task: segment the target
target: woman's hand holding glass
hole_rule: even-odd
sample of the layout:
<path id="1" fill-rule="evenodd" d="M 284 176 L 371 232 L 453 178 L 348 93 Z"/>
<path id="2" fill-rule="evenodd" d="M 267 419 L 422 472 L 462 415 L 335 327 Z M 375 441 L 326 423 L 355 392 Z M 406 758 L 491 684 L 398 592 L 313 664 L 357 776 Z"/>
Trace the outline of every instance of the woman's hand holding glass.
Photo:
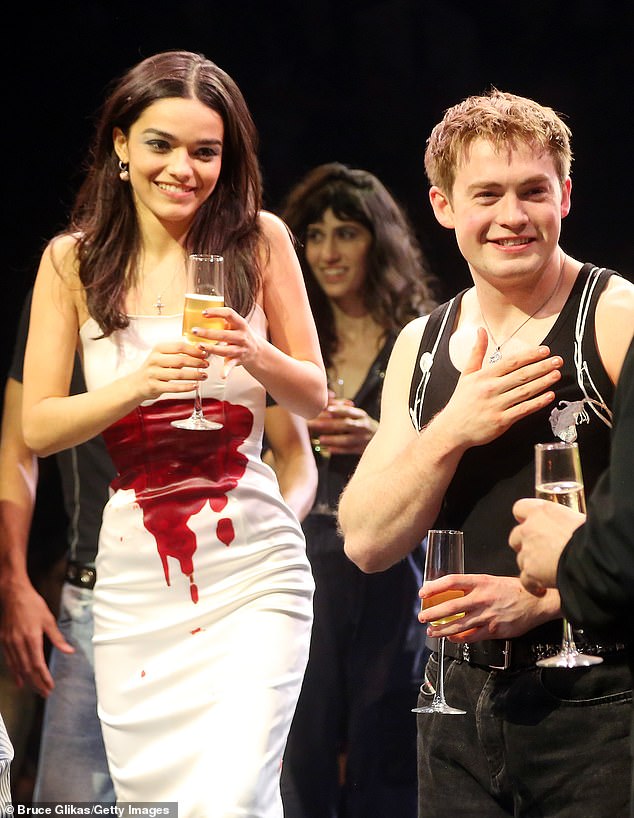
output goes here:
<path id="1" fill-rule="evenodd" d="M 185 339 L 200 348 L 198 335 L 203 327 L 206 332 L 224 328 L 225 324 L 222 318 L 208 315 L 208 307 L 217 308 L 224 307 L 224 260 L 222 256 L 193 254 L 188 257 L 186 290 L 182 326 L 182 333 Z M 193 411 L 188 418 L 172 421 L 172 425 L 180 429 L 199 431 L 213 431 L 222 428 L 223 424 L 217 421 L 211 421 L 204 417 L 202 398 L 200 391 L 200 382 L 196 379 Z M 202 349 L 209 350 L 208 345 Z"/>
<path id="2" fill-rule="evenodd" d="M 209 365 L 207 352 L 199 346 L 194 347 L 185 340 L 170 342 L 162 342 L 154 347 L 138 370 L 128 377 L 135 379 L 133 387 L 138 402 L 157 399 L 163 394 L 191 392 L 193 383 L 206 380 Z"/>
<path id="3" fill-rule="evenodd" d="M 376 432 L 378 424 L 366 411 L 356 406 L 353 401 L 349 399 L 336 397 L 333 391 L 329 389 L 329 401 L 327 407 L 315 418 L 308 422 L 311 439 L 318 440 L 321 448 L 331 454 L 356 455 L 361 455 Z"/>
<path id="4" fill-rule="evenodd" d="M 250 366 L 256 363 L 259 355 L 261 339 L 253 332 L 247 321 L 230 307 L 210 307 L 202 311 L 203 317 L 209 321 L 223 321 L 222 327 L 209 328 L 203 325 L 194 327 L 193 333 L 195 338 L 205 349 L 209 355 L 222 357 L 224 360 L 221 377 L 226 378 L 231 370 L 238 365 L 244 366 L 248 371 Z"/>

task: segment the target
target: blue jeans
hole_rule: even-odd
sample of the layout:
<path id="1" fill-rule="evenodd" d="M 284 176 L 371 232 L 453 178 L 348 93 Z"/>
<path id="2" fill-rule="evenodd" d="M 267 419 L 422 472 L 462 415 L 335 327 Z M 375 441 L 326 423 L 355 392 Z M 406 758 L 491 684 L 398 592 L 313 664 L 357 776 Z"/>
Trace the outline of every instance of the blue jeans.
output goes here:
<path id="1" fill-rule="evenodd" d="M 115 804 L 115 796 L 108 770 L 100 723 L 97 714 L 97 701 L 94 677 L 92 591 L 65 583 L 62 590 L 58 625 L 65 638 L 75 649 L 75 654 L 65 655 L 53 648 L 50 661 L 50 669 L 55 682 L 55 688 L 46 701 L 37 776 L 33 797 L 34 802 L 64 801 Z"/>
<path id="2" fill-rule="evenodd" d="M 631 762 L 629 742 L 631 697 L 631 677 L 624 652 L 618 661 L 606 658 L 603 664 L 583 669 L 541 669 L 534 667 L 515 672 L 488 671 L 451 658 L 445 662 L 445 693 L 449 704 L 467 711 L 466 715 L 418 715 L 419 796 L 419 818 L 572 818 L 626 818 L 629 813 Z M 426 677 L 435 685 L 438 658 L 435 653 L 428 664 Z M 426 692 L 419 695 L 419 703 L 432 695 Z"/>

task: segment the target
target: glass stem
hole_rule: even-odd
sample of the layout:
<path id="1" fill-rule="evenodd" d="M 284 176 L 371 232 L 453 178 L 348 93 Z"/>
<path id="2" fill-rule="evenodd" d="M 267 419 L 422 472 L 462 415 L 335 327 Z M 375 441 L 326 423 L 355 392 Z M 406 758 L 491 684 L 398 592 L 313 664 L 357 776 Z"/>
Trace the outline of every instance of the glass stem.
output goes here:
<path id="1" fill-rule="evenodd" d="M 199 382 L 196 382 L 195 387 L 194 403 L 193 414 L 193 418 L 199 420 L 203 418 L 202 403 Z"/>
<path id="2" fill-rule="evenodd" d="M 438 702 L 445 703 L 444 682 L 444 666 L 445 644 L 445 637 L 441 637 L 439 647 L 439 657 L 438 674 L 436 694 L 436 698 Z"/>
<path id="3" fill-rule="evenodd" d="M 315 504 L 315 509 L 322 514 L 328 513 L 330 509 L 329 498 L 329 455 L 324 455 L 322 451 L 318 455 L 318 479 L 317 496 Z"/>
<path id="4" fill-rule="evenodd" d="M 576 652 L 576 646 L 572 627 L 569 621 L 565 617 L 563 620 L 563 637 L 562 650 L 567 653 Z"/>

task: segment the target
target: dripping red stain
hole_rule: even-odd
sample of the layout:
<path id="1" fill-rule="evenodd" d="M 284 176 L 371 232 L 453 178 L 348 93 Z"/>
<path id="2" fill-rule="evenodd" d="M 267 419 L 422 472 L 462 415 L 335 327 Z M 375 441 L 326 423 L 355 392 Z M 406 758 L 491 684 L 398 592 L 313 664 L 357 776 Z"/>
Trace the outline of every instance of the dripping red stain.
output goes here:
<path id="1" fill-rule="evenodd" d="M 230 518 L 222 518 L 218 521 L 217 528 L 217 538 L 227 546 L 233 541 L 235 534 L 233 524 Z"/>
<path id="2" fill-rule="evenodd" d="M 215 431 L 201 432 L 177 429 L 170 424 L 172 420 L 188 416 L 191 412 L 191 401 L 169 399 L 139 407 L 104 431 L 103 436 L 119 474 L 112 484 L 113 489 L 134 489 L 137 505 L 142 509 L 145 528 L 155 537 L 166 581 L 170 585 L 168 557 L 177 559 L 183 574 L 189 578 L 192 602 L 198 602 L 198 589 L 194 579 L 193 557 L 197 547 L 195 534 L 186 524 L 208 501 L 214 512 L 221 513 L 227 505 L 229 492 L 236 487 L 245 472 L 248 459 L 238 451 L 250 433 L 254 422 L 252 412 L 246 407 L 212 399 L 204 400 L 204 410 L 207 417 L 223 422 L 223 428 Z M 229 547 L 235 536 L 234 525 L 228 516 L 218 520 L 216 532 L 219 541 Z"/>

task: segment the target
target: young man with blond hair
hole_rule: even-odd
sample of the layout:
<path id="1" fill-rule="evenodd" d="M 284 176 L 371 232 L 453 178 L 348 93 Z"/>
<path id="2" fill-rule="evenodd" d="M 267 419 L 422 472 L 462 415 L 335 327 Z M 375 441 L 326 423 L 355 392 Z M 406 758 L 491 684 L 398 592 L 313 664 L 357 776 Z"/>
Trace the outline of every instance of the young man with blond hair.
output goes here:
<path id="1" fill-rule="evenodd" d="M 419 715 L 419 814 L 427 818 L 551 815 L 561 818 L 627 816 L 630 777 L 629 734 L 630 677 L 622 644 L 585 633 L 580 646 L 601 655 L 604 663 L 584 670 L 539 670 L 535 660 L 557 652 L 561 638 L 561 602 L 554 588 L 536 598 L 522 587 L 508 537 L 513 524 L 512 505 L 519 498 L 533 493 L 533 445 L 542 441 L 578 438 L 588 491 L 607 464 L 613 393 L 634 329 L 634 287 L 612 271 L 576 261 L 559 246 L 561 223 L 571 209 L 570 131 L 554 110 L 519 96 L 494 90 L 451 107 L 429 137 L 425 159 L 431 205 L 439 224 L 454 231 L 474 284 L 428 316 L 411 322 L 400 334 L 387 370 L 379 429 L 342 497 L 339 513 L 348 555 L 367 572 L 383 570 L 408 554 L 432 527 L 462 529 L 465 537 L 465 572 L 425 584 L 422 597 L 454 588 L 465 596 L 435 605 L 419 615 L 430 637 L 449 636 L 445 686 L 449 703 L 467 712 L 461 716 Z M 435 685 L 438 658 L 433 656 L 426 677 Z M 444 625 L 429 624 L 463 611 L 464 617 Z M 421 699 L 428 699 L 430 684 L 422 686 Z"/>

